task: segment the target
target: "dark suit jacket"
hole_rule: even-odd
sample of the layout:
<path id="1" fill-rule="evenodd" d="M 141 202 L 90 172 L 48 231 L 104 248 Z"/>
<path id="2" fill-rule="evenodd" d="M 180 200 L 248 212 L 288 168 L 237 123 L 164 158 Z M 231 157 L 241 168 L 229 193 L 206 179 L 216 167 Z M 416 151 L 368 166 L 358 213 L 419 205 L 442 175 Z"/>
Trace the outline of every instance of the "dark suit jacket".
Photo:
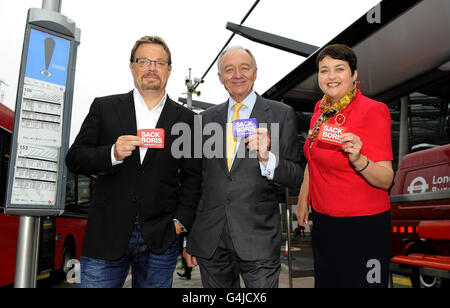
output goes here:
<path id="1" fill-rule="evenodd" d="M 173 219 L 177 219 L 190 230 L 201 193 L 201 159 L 175 159 L 171 154 L 172 143 L 179 137 L 171 135 L 172 126 L 176 123 L 186 123 L 193 129 L 194 113 L 168 98 L 156 127 L 165 129 L 165 149 L 148 149 L 145 159 L 141 165 L 138 148 L 121 164 L 113 167 L 111 160 L 111 148 L 119 137 L 125 135 L 137 135 L 137 128 L 133 92 L 95 99 L 76 139 L 65 158 L 68 169 L 77 174 L 98 175 L 90 208 L 82 255 L 94 258 L 109 260 L 115 260 L 121 257 L 127 248 L 137 214 L 145 242 L 154 253 L 161 254 L 176 240 L 176 234 Z"/>
<path id="2" fill-rule="evenodd" d="M 279 123 L 280 138 L 278 146 L 276 138 L 272 140 L 272 148 L 279 146 L 278 166 L 275 170 L 273 182 L 262 176 L 259 162 L 257 158 L 249 158 L 248 150 L 243 142 L 238 146 L 238 151 L 245 151 L 247 158 L 236 158 L 229 173 L 226 158 L 203 159 L 203 192 L 193 227 L 188 239 L 188 252 L 195 256 L 207 259 L 212 257 L 218 245 L 225 223 L 228 224 L 234 246 L 240 258 L 247 261 L 270 259 L 279 255 L 281 236 L 279 205 L 276 196 L 276 184 L 291 187 L 299 187 L 303 177 L 303 171 L 300 165 L 301 157 L 301 148 L 297 135 L 297 127 L 295 114 L 292 108 L 284 104 L 258 97 L 250 118 L 257 118 L 259 124 L 267 123 L 270 132 L 272 123 Z M 207 110 L 202 114 L 204 126 L 210 123 L 219 123 L 224 129 L 227 121 L 228 102 Z M 223 143 L 226 150 L 226 134 L 224 134 Z"/>

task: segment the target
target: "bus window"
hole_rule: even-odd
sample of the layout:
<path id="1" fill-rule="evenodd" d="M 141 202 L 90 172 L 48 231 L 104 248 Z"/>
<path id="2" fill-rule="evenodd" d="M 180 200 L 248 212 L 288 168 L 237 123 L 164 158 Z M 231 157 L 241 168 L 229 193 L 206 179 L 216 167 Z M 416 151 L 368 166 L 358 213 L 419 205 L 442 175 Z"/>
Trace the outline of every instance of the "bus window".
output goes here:
<path id="1" fill-rule="evenodd" d="M 84 176 L 79 176 L 78 179 L 78 204 L 89 202 L 90 198 L 90 179 Z"/>
<path id="2" fill-rule="evenodd" d="M 0 128 L 0 184 L 0 207 L 4 207 L 6 199 L 6 188 L 8 167 L 10 156 L 10 150 L 11 134 L 8 132 Z"/>
<path id="3" fill-rule="evenodd" d="M 415 152 L 419 150 L 449 144 L 450 140 L 450 88 L 448 85 L 450 82 L 450 75 L 420 87 L 402 96 L 409 98 L 408 109 L 408 142 L 409 146 L 408 153 Z M 401 117 L 401 102 L 400 97 L 387 102 L 387 104 L 391 111 L 392 125 L 392 141 L 395 160 L 393 164 L 396 171 L 400 165 L 398 161 Z"/>
<path id="4" fill-rule="evenodd" d="M 68 171 L 66 186 L 66 194 L 65 215 L 79 215 L 83 216 L 88 214 L 88 209 L 94 183 L 93 184 L 94 179 L 92 177 L 88 177 L 81 175 L 75 175 Z"/>
<path id="5" fill-rule="evenodd" d="M 90 202 L 91 197 L 92 179 L 88 177 L 80 175 L 78 177 L 77 183 L 78 185 L 77 196 L 78 212 L 81 214 L 87 214 L 87 212 Z"/>
<path id="6" fill-rule="evenodd" d="M 76 212 L 76 187 L 75 176 L 71 173 L 69 172 L 67 176 L 66 189 L 65 212 Z"/>

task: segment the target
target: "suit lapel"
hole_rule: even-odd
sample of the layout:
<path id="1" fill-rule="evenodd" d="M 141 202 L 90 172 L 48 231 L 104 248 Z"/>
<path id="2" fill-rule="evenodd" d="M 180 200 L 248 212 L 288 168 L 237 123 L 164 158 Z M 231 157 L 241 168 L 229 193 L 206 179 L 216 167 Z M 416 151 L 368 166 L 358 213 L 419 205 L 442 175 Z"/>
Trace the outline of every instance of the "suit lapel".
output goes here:
<path id="1" fill-rule="evenodd" d="M 258 122 L 258 125 L 263 124 L 269 124 L 271 120 L 270 113 L 270 108 L 265 99 L 258 95 L 257 94 L 257 99 L 254 107 L 251 114 L 250 118 L 257 118 Z"/>
<path id="2" fill-rule="evenodd" d="M 159 119 L 157 123 L 156 128 L 160 128 L 164 129 L 165 133 L 165 148 L 172 146 L 167 142 L 172 129 L 172 127 L 178 119 L 179 114 L 178 112 L 179 106 L 168 97 L 167 98 L 164 107 L 162 111 Z M 142 167 L 146 166 L 156 153 L 158 151 L 162 151 L 162 149 L 148 149 L 145 157 L 142 164 Z M 170 148 L 169 151 L 170 153 Z"/>
<path id="3" fill-rule="evenodd" d="M 133 91 L 129 92 L 131 93 L 126 94 L 122 97 L 121 97 L 119 102 L 117 106 L 118 117 L 120 121 L 124 135 L 137 135 L 137 125 L 136 114 L 133 95 Z"/>
<path id="4" fill-rule="evenodd" d="M 223 138 L 223 151 L 224 157 L 221 159 L 219 159 L 221 168 L 227 176 L 230 174 L 228 170 L 226 155 L 226 128 L 228 117 L 228 108 L 229 102 L 226 102 L 217 108 L 215 117 L 213 122 L 218 123 L 222 128 L 223 133 L 224 131 Z"/>
<path id="5" fill-rule="evenodd" d="M 127 94 L 123 95 L 119 100 L 116 106 L 117 115 L 123 132 L 121 136 L 128 135 L 137 136 L 137 123 L 133 92 L 133 90 Z M 130 158 L 135 161 L 137 165 L 140 165 L 139 151 L 135 150 Z"/>

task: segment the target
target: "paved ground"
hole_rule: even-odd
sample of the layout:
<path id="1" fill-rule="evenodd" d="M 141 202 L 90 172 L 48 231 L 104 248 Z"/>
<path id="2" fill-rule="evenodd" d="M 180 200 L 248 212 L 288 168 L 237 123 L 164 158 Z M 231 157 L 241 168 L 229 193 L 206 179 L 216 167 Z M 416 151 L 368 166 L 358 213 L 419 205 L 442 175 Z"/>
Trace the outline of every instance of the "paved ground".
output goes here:
<path id="1" fill-rule="evenodd" d="M 305 237 L 303 238 L 293 238 L 291 257 L 292 257 L 292 273 L 294 278 L 292 279 L 293 288 L 313 288 L 314 286 L 313 260 L 311 242 L 311 237 Z M 199 268 L 197 267 L 192 270 L 192 276 L 190 280 L 178 277 L 177 272 L 183 272 L 183 269 L 176 269 L 174 275 L 173 288 L 202 288 Z M 282 263 L 282 267 L 279 288 L 289 288 L 289 273 L 288 260 L 285 255 L 285 245 L 283 242 L 280 249 Z M 74 288 L 76 285 L 72 283 L 64 282 L 53 282 L 50 280 L 44 280 L 39 282 L 39 287 L 44 288 Z M 412 286 L 409 279 L 405 277 L 394 275 L 394 288 L 407 288 Z M 131 288 L 131 276 L 129 276 L 123 288 Z M 241 286 L 244 287 L 244 284 L 241 280 Z M 179 259 L 179 268 L 181 263 L 181 259 Z"/>
<path id="2" fill-rule="evenodd" d="M 309 237 L 306 238 L 293 238 L 292 259 L 292 265 L 294 276 L 303 276 L 305 277 L 293 278 L 293 288 L 314 288 L 313 267 L 311 241 Z M 199 267 L 193 269 L 191 280 L 187 280 L 176 275 L 176 271 L 183 272 L 183 270 L 175 270 L 173 288 L 202 288 Z M 279 288 L 289 288 L 289 273 L 288 260 L 285 256 L 285 246 L 284 242 L 280 249 L 282 264 L 282 268 L 280 276 L 280 281 Z M 241 287 L 245 286 L 241 279 Z"/>
<path id="3" fill-rule="evenodd" d="M 186 280 L 186 279 L 178 277 L 175 272 L 174 279 L 173 288 L 202 288 L 202 284 L 198 267 L 193 269 L 192 276 L 190 280 Z M 307 277 L 305 278 L 297 278 L 293 280 L 293 284 L 294 288 L 313 288 L 314 284 L 314 277 Z M 289 288 L 289 276 L 287 266 L 282 266 L 282 272 L 280 276 L 280 285 L 279 283 L 280 288 Z M 243 281 L 241 281 L 241 286 L 244 287 Z M 184 270 L 177 270 L 181 272 Z"/>

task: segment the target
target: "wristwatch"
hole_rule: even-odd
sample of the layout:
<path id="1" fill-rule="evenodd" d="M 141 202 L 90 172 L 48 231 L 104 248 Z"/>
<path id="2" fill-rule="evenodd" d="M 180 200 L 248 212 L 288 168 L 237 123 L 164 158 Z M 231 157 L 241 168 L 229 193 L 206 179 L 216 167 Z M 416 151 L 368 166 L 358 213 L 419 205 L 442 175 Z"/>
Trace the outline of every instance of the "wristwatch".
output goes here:
<path id="1" fill-rule="evenodd" d="M 355 170 L 360 173 L 367 169 L 370 163 L 370 159 L 369 161 L 368 157 L 365 157 L 366 161 L 366 164 L 363 168 L 359 169 L 355 167 Z"/>
<path id="2" fill-rule="evenodd" d="M 187 231 L 187 230 L 181 222 L 177 219 L 173 219 L 173 220 L 180 228 L 182 232 L 182 233 L 186 233 Z"/>

